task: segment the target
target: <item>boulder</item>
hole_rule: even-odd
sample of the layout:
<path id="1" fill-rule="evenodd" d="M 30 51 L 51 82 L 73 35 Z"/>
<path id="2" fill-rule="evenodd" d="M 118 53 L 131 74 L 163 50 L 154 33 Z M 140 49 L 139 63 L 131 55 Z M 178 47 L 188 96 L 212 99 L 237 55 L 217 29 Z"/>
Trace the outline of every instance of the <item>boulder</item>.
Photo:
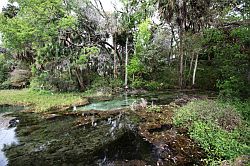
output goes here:
<path id="1" fill-rule="evenodd" d="M 11 77 L 10 79 L 11 85 L 12 87 L 19 88 L 23 88 L 27 86 L 29 82 L 30 76 L 31 78 L 31 72 L 27 70 L 20 69 L 16 69 L 10 73 Z"/>

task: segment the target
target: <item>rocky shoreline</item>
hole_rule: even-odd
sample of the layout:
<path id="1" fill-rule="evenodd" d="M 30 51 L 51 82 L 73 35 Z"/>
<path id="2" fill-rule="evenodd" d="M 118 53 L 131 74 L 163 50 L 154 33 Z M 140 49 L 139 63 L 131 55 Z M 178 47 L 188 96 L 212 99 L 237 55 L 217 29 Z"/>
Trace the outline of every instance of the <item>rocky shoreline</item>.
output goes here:
<path id="1" fill-rule="evenodd" d="M 103 165 L 120 165 L 143 165 L 147 164 L 154 165 L 194 165 L 192 164 L 203 165 L 201 160 L 204 156 L 204 153 L 188 136 L 186 129 L 178 128 L 172 125 L 172 121 L 173 109 L 186 102 L 197 99 L 196 97 L 189 97 L 185 97 L 177 100 L 168 105 L 160 106 L 158 112 L 147 111 L 147 108 L 132 111 L 129 109 L 124 109 L 108 111 L 97 111 L 95 110 L 80 112 L 69 109 L 61 108 L 53 109 L 45 113 L 37 113 L 33 110 L 26 110 L 13 113 L 9 115 L 20 118 L 20 123 L 17 128 L 17 135 L 20 141 L 19 146 L 9 146 L 4 149 L 9 159 L 9 165 L 62 165 L 60 164 L 69 165 L 97 165 L 101 163 Z M 116 151 L 109 147 L 119 149 Z"/>

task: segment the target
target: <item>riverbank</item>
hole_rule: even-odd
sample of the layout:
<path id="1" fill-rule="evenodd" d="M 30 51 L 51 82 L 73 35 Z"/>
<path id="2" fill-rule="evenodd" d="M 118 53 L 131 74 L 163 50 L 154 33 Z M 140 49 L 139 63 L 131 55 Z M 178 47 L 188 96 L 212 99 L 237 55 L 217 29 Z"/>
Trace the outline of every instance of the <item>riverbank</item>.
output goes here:
<path id="1" fill-rule="evenodd" d="M 164 106 L 134 107 L 135 110 L 124 109 L 120 110 L 96 111 L 93 110 L 81 112 L 81 111 L 62 110 L 32 113 L 28 110 L 16 112 L 10 115 L 16 117 L 21 121 L 17 128 L 17 133 L 20 143 L 18 146 L 5 147 L 5 151 L 9 160 L 9 165 L 29 165 L 36 162 L 36 165 L 56 165 L 63 164 L 68 165 L 72 164 L 89 165 L 99 165 L 97 164 L 107 165 L 111 164 L 116 165 L 133 165 L 137 166 L 150 164 L 151 165 L 163 164 L 174 165 L 185 165 L 200 164 L 201 160 L 204 156 L 202 149 L 188 137 L 187 133 L 180 128 L 175 128 L 172 124 L 173 109 L 178 107 L 178 104 L 182 104 L 187 100 L 182 100 L 168 106 Z"/>
<path id="2" fill-rule="evenodd" d="M 49 110 L 53 108 L 62 107 L 64 107 L 76 105 L 83 105 L 88 102 L 87 101 L 86 99 L 82 98 L 80 94 L 78 93 L 55 93 L 47 92 L 41 93 L 29 90 L 30 89 L 24 89 L 20 90 L 1 90 L 0 93 L 0 105 L 13 105 L 30 106 L 37 112 L 44 112 Z"/>
<path id="3" fill-rule="evenodd" d="M 152 101 L 146 108 L 139 103 L 138 107 L 135 105 L 132 110 L 127 109 L 99 111 L 92 108 L 88 111 L 74 111 L 67 109 L 76 103 L 87 104 L 88 101 L 79 94 L 75 93 L 61 94 L 36 93 L 25 90 L 11 90 L 9 91 L 1 91 L 0 104 L 25 105 L 29 105 L 31 109 L 14 113 L 13 116 L 20 118 L 20 123 L 17 128 L 18 139 L 22 142 L 20 146 L 7 148 L 6 151 L 12 164 L 31 162 L 39 156 L 41 166 L 45 160 L 49 163 L 58 163 L 61 154 L 65 155 L 65 159 L 60 162 L 65 163 L 72 161 L 73 157 L 77 163 L 86 163 L 95 155 L 95 162 L 108 162 L 117 163 L 116 159 L 111 158 L 119 152 L 105 152 L 106 147 L 116 144 L 117 148 L 125 148 L 127 144 L 120 145 L 121 140 L 126 142 L 126 138 L 132 135 L 132 139 L 127 142 L 136 142 L 129 145 L 132 150 L 142 142 L 146 146 L 141 149 L 146 157 L 131 158 L 130 162 L 143 163 L 152 162 L 160 164 L 177 165 L 198 164 L 219 165 L 224 164 L 223 166 L 236 164 L 246 165 L 249 160 L 249 119 L 248 115 L 250 106 L 249 102 L 227 103 L 216 100 L 210 100 L 206 96 L 192 95 L 183 95 L 178 98 L 167 96 L 172 102 L 166 105 L 154 105 Z M 98 97 L 93 104 L 99 101 L 103 108 L 108 102 Z M 126 163 L 126 159 L 121 155 L 119 162 Z M 91 155 L 85 153 L 83 149 L 91 150 Z M 158 98 L 165 100 L 163 94 L 159 93 Z M 120 139 L 109 139 L 116 135 Z M 85 156 L 86 160 L 81 160 L 81 154 Z M 126 149 L 122 153 L 132 153 L 133 150 L 128 152 Z M 81 143 L 81 150 L 75 147 Z M 111 161 L 105 161 L 108 155 Z M 151 99 L 156 100 L 155 96 L 151 96 Z M 22 160 L 18 160 L 20 153 Z M 95 141 L 89 144 L 89 140 Z M 142 152 L 138 151 L 135 156 Z M 60 142 L 66 142 L 61 145 Z M 112 97 L 108 99 L 112 101 Z M 69 154 L 70 158 L 66 157 Z M 58 151 L 63 153 L 56 153 Z"/>

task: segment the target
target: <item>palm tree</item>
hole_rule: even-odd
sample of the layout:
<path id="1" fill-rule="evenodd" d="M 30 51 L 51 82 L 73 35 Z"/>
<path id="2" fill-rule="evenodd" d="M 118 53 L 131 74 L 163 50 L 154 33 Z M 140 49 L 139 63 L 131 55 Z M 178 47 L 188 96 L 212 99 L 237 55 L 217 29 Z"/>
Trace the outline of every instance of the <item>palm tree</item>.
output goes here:
<path id="1" fill-rule="evenodd" d="M 186 0 L 159 0 L 159 10 L 162 18 L 168 22 L 168 23 L 172 23 L 173 22 L 177 24 L 179 35 L 178 33 L 179 39 L 179 52 L 180 58 L 179 71 L 179 87 L 182 88 L 183 86 L 183 58 L 184 54 L 183 49 L 183 39 L 185 24 L 185 22 L 187 18 L 187 10 L 186 6 L 187 4 Z"/>

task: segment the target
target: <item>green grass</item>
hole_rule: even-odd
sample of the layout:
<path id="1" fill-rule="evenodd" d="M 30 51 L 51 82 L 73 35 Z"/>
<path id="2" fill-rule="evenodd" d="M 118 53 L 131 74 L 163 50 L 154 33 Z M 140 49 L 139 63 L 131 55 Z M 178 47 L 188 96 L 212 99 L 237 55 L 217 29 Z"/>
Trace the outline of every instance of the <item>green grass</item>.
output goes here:
<path id="1" fill-rule="evenodd" d="M 24 90 L 1 90 L 0 93 L 0 105 L 4 104 L 17 105 L 32 105 L 38 113 L 39 112 L 46 111 L 53 107 L 59 106 L 70 105 L 83 101 L 79 93 L 59 93 L 41 92 L 37 92 L 26 89 L 22 89 Z"/>
<path id="2" fill-rule="evenodd" d="M 219 101 L 209 101 L 195 101 L 191 102 L 185 106 L 175 110 L 175 112 L 173 120 L 175 125 L 180 126 L 184 126 L 188 128 L 190 136 L 193 139 L 206 151 L 208 155 L 206 160 L 208 163 L 208 165 L 220 165 L 220 161 L 227 160 L 232 161 L 241 156 L 249 154 L 250 150 L 249 141 L 250 140 L 249 129 L 248 123 L 244 117 L 244 114 L 240 114 L 241 112 L 245 113 L 248 108 L 246 103 L 240 107 L 239 104 L 237 106 L 231 103 L 223 103 Z"/>

